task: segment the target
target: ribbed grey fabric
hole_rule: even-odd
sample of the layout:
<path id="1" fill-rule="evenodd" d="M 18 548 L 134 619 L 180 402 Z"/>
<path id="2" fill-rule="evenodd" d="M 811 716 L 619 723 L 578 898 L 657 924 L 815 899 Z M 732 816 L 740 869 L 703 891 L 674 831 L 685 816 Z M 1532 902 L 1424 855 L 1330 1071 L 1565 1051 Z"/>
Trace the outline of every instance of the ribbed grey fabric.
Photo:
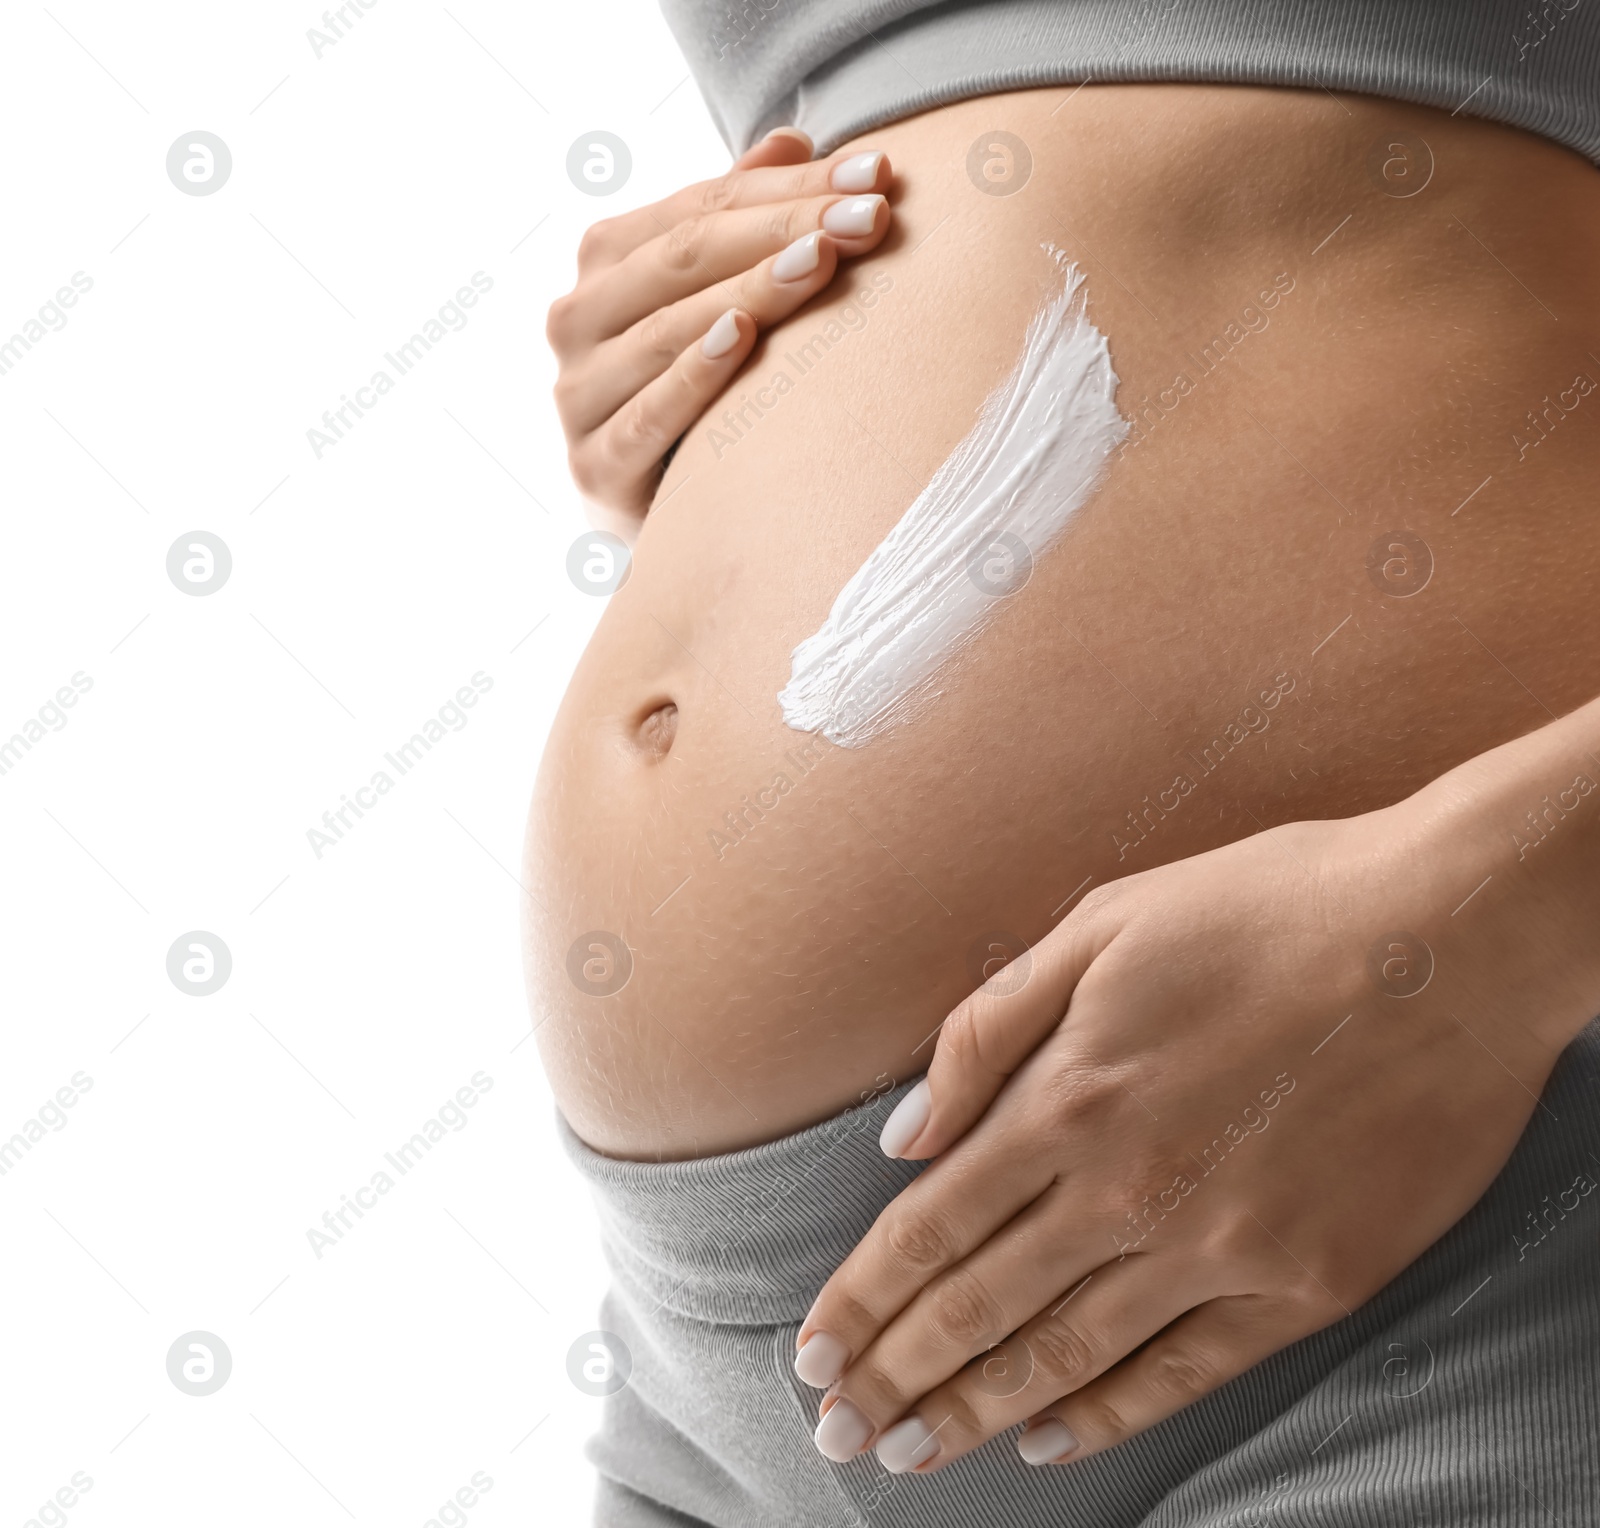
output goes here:
<path id="1" fill-rule="evenodd" d="M 795 124 L 811 134 L 821 154 L 871 128 L 941 103 L 1008 90 L 1055 84 L 1175 80 L 1330 88 L 1378 95 L 1506 122 L 1554 139 L 1600 162 L 1600 5 L 1594 0 L 945 0 L 662 0 L 662 7 L 725 141 L 738 153 L 775 125 Z"/>
<path id="2" fill-rule="evenodd" d="M 1496 1528 L 1600 1524 L 1600 1019 L 1565 1053 L 1512 1159 L 1475 1208 L 1419 1260 L 1354 1315 L 1282 1352 L 1141 1436 L 1082 1463 L 1036 1470 L 1019 1461 L 1012 1431 L 930 1477 L 888 1475 L 871 1455 L 837 1467 L 817 1454 L 810 1439 L 818 1396 L 792 1375 L 793 1337 L 820 1285 L 919 1167 L 883 1158 L 876 1135 L 904 1088 L 821 1126 L 756 1149 L 698 1161 L 651 1165 L 601 1158 L 562 1127 L 569 1153 L 594 1190 L 614 1281 L 600 1319 L 631 1350 L 631 1377 L 607 1402 L 590 1454 L 600 1471 L 599 1528 L 1217 1528 L 1303 1528 Z"/>

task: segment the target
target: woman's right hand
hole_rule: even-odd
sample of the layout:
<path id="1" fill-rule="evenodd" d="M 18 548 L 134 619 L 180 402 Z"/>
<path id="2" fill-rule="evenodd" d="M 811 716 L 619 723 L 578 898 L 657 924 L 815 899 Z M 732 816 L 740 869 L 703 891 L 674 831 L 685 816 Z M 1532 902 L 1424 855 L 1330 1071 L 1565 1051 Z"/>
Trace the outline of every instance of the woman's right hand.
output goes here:
<path id="1" fill-rule="evenodd" d="M 759 330 L 780 321 L 829 284 L 840 260 L 872 250 L 886 234 L 892 216 L 885 195 L 893 173 L 883 153 L 850 153 L 811 163 L 811 141 L 795 129 L 779 129 L 746 152 L 724 177 L 688 187 L 663 201 L 592 225 L 580 243 L 577 286 L 550 307 L 546 333 L 560 366 L 554 396 L 567 439 L 570 472 L 586 500 L 631 541 L 649 508 L 669 448 L 712 401 L 750 353 Z"/>

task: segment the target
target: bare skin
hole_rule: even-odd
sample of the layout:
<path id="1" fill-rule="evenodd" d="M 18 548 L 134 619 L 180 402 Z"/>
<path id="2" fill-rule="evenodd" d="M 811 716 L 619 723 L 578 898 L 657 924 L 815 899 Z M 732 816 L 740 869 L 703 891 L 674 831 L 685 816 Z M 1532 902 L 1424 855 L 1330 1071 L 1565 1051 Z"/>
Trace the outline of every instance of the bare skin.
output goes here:
<path id="1" fill-rule="evenodd" d="M 633 540 L 661 480 L 663 458 L 748 358 L 759 327 L 775 325 L 828 286 L 844 260 L 877 247 L 888 229 L 892 166 L 885 156 L 839 154 L 812 164 L 810 139 L 793 129 L 779 129 L 742 155 L 727 177 L 687 188 L 664 201 L 591 226 L 579 250 L 579 285 L 550 309 L 546 335 L 562 366 L 554 397 L 569 444 L 569 466 L 597 521 Z M 785 271 L 779 257 L 784 247 L 815 237 L 814 260 Z"/>
<path id="2" fill-rule="evenodd" d="M 939 1161 L 894 1201 L 822 1291 L 798 1335 L 802 1376 L 827 1390 L 817 1446 L 837 1461 L 871 1445 L 889 1470 L 931 1472 L 1025 1419 L 1018 1449 L 1032 1465 L 1077 1461 L 1126 1440 L 1274 1352 L 1357 1309 L 1424 1251 L 1477 1201 L 1508 1158 L 1559 1053 L 1600 1008 L 1600 700 L 1447 774 L 1398 805 L 1338 821 L 1294 823 L 1091 892 L 1059 929 L 951 1014 L 926 1081 L 901 1105 L 913 1127 L 896 1154 Z"/>
<path id="3" fill-rule="evenodd" d="M 622 1157 L 690 1157 L 767 1140 L 837 1112 L 866 1089 L 925 1069 L 940 1019 L 980 982 L 995 932 L 1033 944 L 1095 886 L 1295 821 L 1349 816 L 1393 804 L 1448 769 L 1585 701 L 1600 688 L 1600 539 L 1591 494 L 1600 464 L 1600 405 L 1574 379 L 1600 380 L 1600 195 L 1592 166 L 1525 133 L 1385 102 L 1274 90 L 1132 85 L 987 97 L 896 124 L 840 151 L 887 150 L 896 172 L 889 234 L 818 297 L 760 339 L 735 381 L 683 440 L 639 537 L 631 579 L 611 601 L 552 729 L 529 828 L 529 971 L 544 1058 L 563 1110 L 585 1140 Z M 937 705 L 865 750 L 842 751 L 785 730 L 775 704 L 794 648 L 955 443 L 1012 360 L 1049 279 L 1048 241 L 1087 270 L 1091 318 L 1110 337 L 1123 413 L 1144 423 L 1072 530 L 943 678 Z M 1032 146 L 1032 178 L 1013 196 L 982 195 L 967 176 L 968 148 L 1000 127 Z M 633 954 L 627 985 L 596 996 L 569 980 L 568 951 L 592 930 L 619 934 Z"/>

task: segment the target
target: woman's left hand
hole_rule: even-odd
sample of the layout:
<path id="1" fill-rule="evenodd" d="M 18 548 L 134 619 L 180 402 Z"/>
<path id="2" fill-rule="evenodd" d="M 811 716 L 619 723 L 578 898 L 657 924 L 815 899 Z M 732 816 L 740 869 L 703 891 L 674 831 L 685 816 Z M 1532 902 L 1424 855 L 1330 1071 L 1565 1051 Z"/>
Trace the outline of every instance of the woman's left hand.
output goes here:
<path id="1" fill-rule="evenodd" d="M 816 1446 L 838 1461 L 874 1445 L 889 1470 L 935 1470 L 1017 1423 L 1029 1423 L 1017 1446 L 1029 1464 L 1079 1459 L 1120 1442 L 1363 1303 L 1452 1226 L 1480 1197 L 1510 1155 L 1560 1050 L 1594 1012 L 1593 975 L 1552 934 L 1549 899 L 1521 885 L 1508 829 L 1438 783 L 1397 806 L 1348 820 L 1295 824 L 1110 884 L 949 1016 L 928 1075 L 883 1130 L 889 1155 L 939 1159 L 895 1200 L 822 1291 L 801 1330 L 797 1373 L 826 1393 Z"/>

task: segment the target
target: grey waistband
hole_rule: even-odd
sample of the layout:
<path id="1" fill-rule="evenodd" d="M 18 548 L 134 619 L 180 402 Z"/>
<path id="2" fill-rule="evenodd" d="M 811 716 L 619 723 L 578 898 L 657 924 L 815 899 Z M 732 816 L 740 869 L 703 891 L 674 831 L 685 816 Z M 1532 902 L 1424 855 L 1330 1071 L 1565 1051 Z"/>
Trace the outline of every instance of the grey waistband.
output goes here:
<path id="1" fill-rule="evenodd" d="M 1366 1305 L 1114 1450 L 1060 1469 L 1029 1470 L 1005 1435 L 931 1476 L 888 1476 L 870 1454 L 841 1467 L 824 1462 L 809 1442 L 818 1397 L 792 1375 L 794 1332 L 820 1286 L 919 1167 L 883 1158 L 876 1137 L 903 1088 L 809 1130 L 745 1152 L 671 1164 L 605 1159 L 562 1130 L 569 1154 L 594 1191 L 614 1282 L 602 1305 L 601 1325 L 628 1353 L 626 1383 L 606 1398 L 604 1424 L 588 1448 L 601 1473 L 598 1521 L 605 1528 L 1063 1528 L 1298 1528 L 1313 1523 L 1349 1528 L 1493 1527 L 1600 1522 L 1600 1398 L 1600 1020 L 1564 1053 L 1512 1158 L 1470 1214 Z M 1380 1199 L 1371 1206 L 1375 1228 L 1387 1212 Z"/>
<path id="2" fill-rule="evenodd" d="M 878 1132 L 909 1083 L 795 1135 L 737 1153 L 680 1162 L 648 1163 L 611 1159 L 591 1150 L 561 1120 L 559 1131 L 570 1156 L 593 1190 L 612 1267 L 643 1297 L 695 1319 L 742 1325 L 801 1320 L 819 1289 L 892 1198 L 922 1170 L 922 1165 L 887 1159 L 878 1148 Z"/>

